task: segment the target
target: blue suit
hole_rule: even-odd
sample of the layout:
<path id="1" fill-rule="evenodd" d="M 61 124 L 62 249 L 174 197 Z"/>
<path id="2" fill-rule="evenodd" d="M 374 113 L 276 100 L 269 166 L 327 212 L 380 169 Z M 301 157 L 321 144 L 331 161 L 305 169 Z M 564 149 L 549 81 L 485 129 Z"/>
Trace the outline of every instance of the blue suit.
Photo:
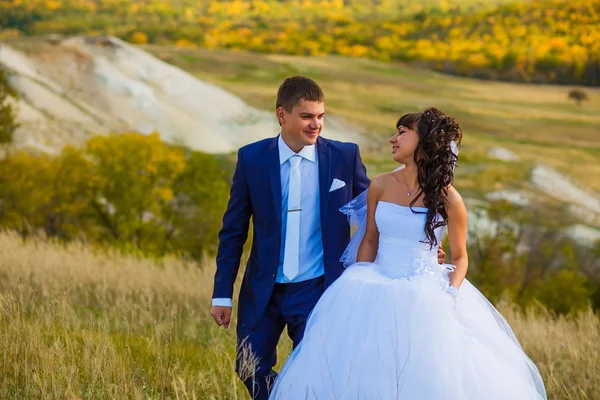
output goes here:
<path id="1" fill-rule="evenodd" d="M 306 319 L 325 288 L 335 281 L 343 271 L 343 265 L 338 261 L 350 238 L 350 228 L 339 208 L 368 188 L 369 182 L 357 145 L 319 138 L 316 143 L 318 159 L 321 228 L 323 245 L 324 277 L 296 283 L 279 284 L 275 282 L 280 261 L 281 239 L 282 200 L 278 141 L 277 137 L 250 144 L 239 149 L 237 164 L 232 183 L 228 207 L 223 218 L 223 227 L 219 234 L 219 243 L 213 298 L 233 298 L 234 283 L 239 269 L 244 244 L 247 239 L 251 216 L 253 221 L 253 243 L 245 271 L 239 296 L 238 319 L 237 331 L 239 344 L 250 344 L 253 352 L 259 359 L 258 369 L 254 377 L 241 376 L 253 397 L 257 399 L 268 399 L 268 387 L 275 375 L 272 369 L 276 362 L 275 347 L 286 324 L 295 346 L 302 339 Z M 333 179 L 344 181 L 347 185 L 330 193 L 329 189 Z M 238 355 L 238 374 L 241 369 Z"/>

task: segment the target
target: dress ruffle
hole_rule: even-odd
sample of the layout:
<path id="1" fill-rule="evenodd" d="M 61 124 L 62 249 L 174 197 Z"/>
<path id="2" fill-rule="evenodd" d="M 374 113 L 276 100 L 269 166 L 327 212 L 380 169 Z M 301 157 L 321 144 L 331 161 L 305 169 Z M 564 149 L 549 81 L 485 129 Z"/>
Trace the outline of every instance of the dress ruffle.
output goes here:
<path id="1" fill-rule="evenodd" d="M 446 269 L 431 261 L 431 257 L 415 257 L 415 274 L 395 279 L 381 273 L 380 267 L 373 263 L 357 263 L 352 266 L 326 291 L 309 318 L 304 339 L 289 358 L 277 379 L 271 395 L 272 400 L 343 399 L 354 400 L 389 399 L 508 400 L 540 400 L 546 398 L 543 384 L 537 369 L 521 348 L 505 320 L 475 287 L 465 280 L 456 299 L 443 290 L 448 283 Z"/>

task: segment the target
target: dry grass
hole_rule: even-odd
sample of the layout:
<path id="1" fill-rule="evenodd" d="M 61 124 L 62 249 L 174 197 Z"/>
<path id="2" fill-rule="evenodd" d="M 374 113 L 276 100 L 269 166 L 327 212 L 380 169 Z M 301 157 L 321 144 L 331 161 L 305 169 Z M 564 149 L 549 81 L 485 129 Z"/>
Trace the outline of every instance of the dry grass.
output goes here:
<path id="1" fill-rule="evenodd" d="M 123 399 L 247 399 L 244 387 L 234 374 L 234 331 L 217 329 L 208 316 L 212 285 L 213 263 L 208 261 L 201 266 L 176 260 L 154 262 L 95 251 L 82 245 L 60 246 L 39 239 L 23 243 L 16 235 L 0 233 L 0 248 L 4 249 L 0 262 L 0 394 L 1 399 Z M 590 312 L 569 318 L 555 318 L 541 313 L 525 315 L 505 304 L 501 309 L 512 324 L 526 351 L 538 365 L 545 379 L 551 399 L 600 399 L 600 320 Z M 289 339 L 280 346 L 284 356 L 289 350 Z"/>
<path id="2" fill-rule="evenodd" d="M 169 259 L 159 263 L 98 252 L 80 245 L 64 247 L 37 240 L 23 243 L 13 234 L 0 234 L 0 248 L 4 249 L 0 263 L 0 399 L 116 398 L 231 399 L 245 398 L 244 387 L 234 374 L 235 339 L 233 330 L 219 332 L 209 321 L 208 310 L 211 294 L 211 268 Z"/>

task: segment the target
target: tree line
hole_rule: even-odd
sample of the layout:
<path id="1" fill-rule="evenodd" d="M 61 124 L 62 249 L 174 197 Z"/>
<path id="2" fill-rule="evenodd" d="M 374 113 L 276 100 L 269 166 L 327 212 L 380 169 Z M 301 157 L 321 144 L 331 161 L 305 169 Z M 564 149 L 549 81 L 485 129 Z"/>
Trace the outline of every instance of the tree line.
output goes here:
<path id="1" fill-rule="evenodd" d="M 406 0 L 373 1 L 369 0 L 178 0 L 167 2 L 112 0 L 0 0 L 0 26 L 6 33 L 36 35 L 54 33 L 70 34 L 89 33 L 112 34 L 137 44 L 156 43 L 222 49 L 240 49 L 266 53 L 278 53 L 313 56 L 330 54 L 414 63 L 447 73 L 482 78 L 515 81 L 594 85 L 600 83 L 600 0 L 544 0 L 532 2 L 504 2 L 492 7 L 465 1 L 456 2 L 444 1 L 411 2 Z"/>

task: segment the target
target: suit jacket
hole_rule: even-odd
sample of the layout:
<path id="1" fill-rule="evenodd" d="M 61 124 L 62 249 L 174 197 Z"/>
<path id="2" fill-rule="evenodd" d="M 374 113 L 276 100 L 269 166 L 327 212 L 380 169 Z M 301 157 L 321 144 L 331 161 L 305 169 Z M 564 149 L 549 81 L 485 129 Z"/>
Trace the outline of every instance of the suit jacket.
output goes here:
<path id="1" fill-rule="evenodd" d="M 281 188 L 278 137 L 263 140 L 244 146 L 239 150 L 237 163 L 233 178 L 228 206 L 223 218 L 223 226 L 219 234 L 219 241 L 213 298 L 233 298 L 234 283 L 238 272 L 244 244 L 247 239 L 251 216 L 253 223 L 253 243 L 245 271 L 239 297 L 238 323 L 248 327 L 254 327 L 263 315 L 272 292 L 279 265 L 281 238 L 282 197 Z M 367 189 L 370 183 L 357 144 L 341 142 L 318 137 L 317 144 L 319 179 L 321 229 L 324 254 L 324 280 L 326 288 L 342 274 L 343 267 L 339 260 L 350 239 L 350 228 L 346 218 L 338 209 Z M 347 185 L 330 193 L 329 189 L 335 177 Z"/>

